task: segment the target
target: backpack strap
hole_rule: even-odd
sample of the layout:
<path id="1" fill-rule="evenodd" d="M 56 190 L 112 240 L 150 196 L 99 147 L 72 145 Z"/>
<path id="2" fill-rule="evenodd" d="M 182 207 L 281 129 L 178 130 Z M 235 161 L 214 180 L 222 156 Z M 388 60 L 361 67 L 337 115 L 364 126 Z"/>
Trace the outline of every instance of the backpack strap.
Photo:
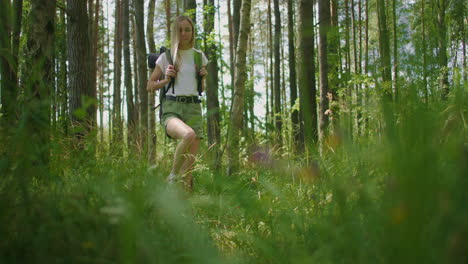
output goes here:
<path id="1" fill-rule="evenodd" d="M 202 63 L 202 53 L 196 50 L 194 50 L 194 60 L 196 68 L 196 69 L 197 89 L 200 96 L 202 96 L 202 91 L 203 93 L 202 86 L 202 77 L 199 73 L 199 72 L 203 66 Z"/>
<path id="2" fill-rule="evenodd" d="M 174 94 L 174 88 L 175 80 L 176 79 L 172 78 L 169 83 L 169 84 L 162 88 L 162 89 L 160 92 L 160 102 L 158 106 L 156 108 L 159 106 L 159 116 L 161 123 L 162 121 L 163 108 L 162 106 L 164 101 L 166 97 L 166 94 L 172 86 L 172 91 Z M 166 57 L 167 60 L 170 65 L 173 65 L 173 62 L 171 54 L 170 49 L 166 49 L 165 51 Z"/>

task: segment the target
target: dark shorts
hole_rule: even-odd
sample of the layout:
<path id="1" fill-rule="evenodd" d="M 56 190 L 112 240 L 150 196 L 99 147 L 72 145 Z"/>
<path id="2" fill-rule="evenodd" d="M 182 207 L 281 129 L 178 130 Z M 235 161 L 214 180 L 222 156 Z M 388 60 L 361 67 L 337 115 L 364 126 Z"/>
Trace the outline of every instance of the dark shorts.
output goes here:
<path id="1" fill-rule="evenodd" d="M 181 120 L 193 129 L 197 136 L 197 138 L 203 138 L 203 125 L 201 103 L 184 103 L 168 100 L 164 100 L 163 105 L 162 123 L 166 132 L 166 135 L 170 137 L 167 133 L 166 127 L 169 119 L 175 117 Z"/>

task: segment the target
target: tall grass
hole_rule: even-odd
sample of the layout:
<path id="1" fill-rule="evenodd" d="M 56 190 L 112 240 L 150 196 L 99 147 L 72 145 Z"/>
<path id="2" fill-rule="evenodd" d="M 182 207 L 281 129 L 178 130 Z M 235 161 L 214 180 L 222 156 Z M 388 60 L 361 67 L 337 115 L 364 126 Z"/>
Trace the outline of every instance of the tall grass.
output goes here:
<path id="1" fill-rule="evenodd" d="M 269 156 L 267 162 L 247 164 L 235 178 L 209 171 L 206 161 L 201 160 L 195 171 L 196 180 L 194 193 L 188 194 L 177 186 L 167 186 L 164 181 L 170 159 L 165 159 L 155 168 L 149 169 L 146 160 L 132 154 L 124 159 L 102 154 L 93 159 L 71 155 L 67 141 L 56 142 L 51 167 L 54 177 L 46 181 L 32 180 L 23 184 L 29 198 L 25 199 L 21 189 L 9 189 L 18 180 L 12 156 L 0 158 L 0 167 L 5 174 L 0 188 L 0 263 L 468 263 L 468 148 L 466 142 L 466 87 L 455 86 L 448 101 L 437 101 L 429 105 L 422 103 L 411 85 L 402 90 L 402 99 L 396 104 L 374 109 L 385 116 L 383 134 L 377 135 L 372 133 L 352 142 L 347 136 L 335 142 L 324 155 L 308 166 L 300 162 Z"/>

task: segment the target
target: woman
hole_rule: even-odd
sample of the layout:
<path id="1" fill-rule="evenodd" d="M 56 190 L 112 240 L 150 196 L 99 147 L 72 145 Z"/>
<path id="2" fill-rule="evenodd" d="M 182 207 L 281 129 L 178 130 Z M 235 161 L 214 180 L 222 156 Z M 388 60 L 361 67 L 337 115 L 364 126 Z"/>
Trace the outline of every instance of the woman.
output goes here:
<path id="1" fill-rule="evenodd" d="M 198 98 L 197 79 L 197 74 L 203 78 L 208 74 L 205 66 L 208 61 L 205 55 L 200 51 L 194 49 L 195 35 L 193 23 L 190 18 L 184 16 L 180 16 L 175 19 L 172 29 L 172 35 L 170 55 L 173 61 L 173 65 L 169 64 L 171 59 L 167 57 L 167 52 L 162 54 L 156 62 L 156 66 L 148 82 L 147 87 L 147 91 L 154 91 L 165 87 L 170 84 L 172 78 L 175 80 L 172 88 L 167 90 L 166 97 L 162 105 L 163 111 L 161 120 L 167 135 L 172 138 L 180 140 L 175 151 L 172 169 L 170 174 L 167 178 L 168 182 L 173 183 L 180 177 L 185 177 L 186 188 L 191 191 L 193 182 L 191 172 L 192 168 L 202 135 L 202 125 L 201 102 Z M 197 69 L 194 58 L 195 51 L 201 53 L 201 68 Z"/>

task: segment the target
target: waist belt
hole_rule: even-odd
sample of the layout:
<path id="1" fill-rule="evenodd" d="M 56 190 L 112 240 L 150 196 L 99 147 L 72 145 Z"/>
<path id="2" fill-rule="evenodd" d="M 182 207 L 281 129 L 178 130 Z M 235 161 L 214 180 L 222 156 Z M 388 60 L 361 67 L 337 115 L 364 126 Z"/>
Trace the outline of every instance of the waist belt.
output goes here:
<path id="1" fill-rule="evenodd" d="M 166 99 L 169 100 L 178 102 L 183 103 L 201 103 L 201 100 L 197 97 L 199 96 L 166 96 Z"/>

